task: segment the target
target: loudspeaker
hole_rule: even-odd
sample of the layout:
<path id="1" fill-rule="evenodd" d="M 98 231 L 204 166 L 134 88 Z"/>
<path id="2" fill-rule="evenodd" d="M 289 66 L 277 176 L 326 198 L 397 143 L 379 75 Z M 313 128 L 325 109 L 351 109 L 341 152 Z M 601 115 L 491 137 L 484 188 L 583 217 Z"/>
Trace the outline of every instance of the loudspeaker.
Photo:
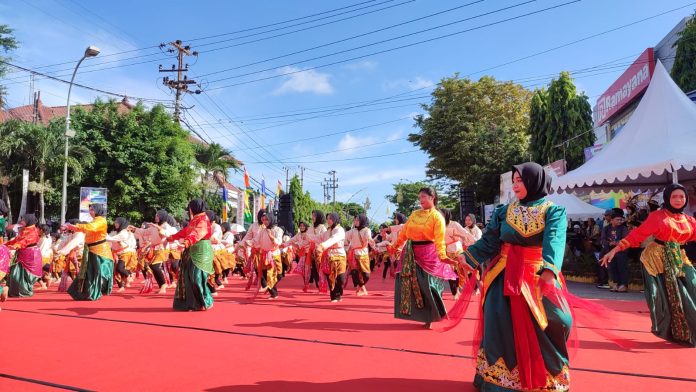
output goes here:
<path id="1" fill-rule="evenodd" d="M 459 193 L 460 210 L 461 212 L 462 220 L 463 222 L 463 217 L 467 215 L 472 213 L 477 214 L 475 203 L 474 190 L 470 188 L 460 188 Z"/>
<path id="2" fill-rule="evenodd" d="M 292 194 L 283 194 L 279 199 L 279 203 L 277 212 L 277 216 L 278 226 L 285 228 L 288 235 L 293 236 L 294 234 L 294 218 L 293 209 Z"/>

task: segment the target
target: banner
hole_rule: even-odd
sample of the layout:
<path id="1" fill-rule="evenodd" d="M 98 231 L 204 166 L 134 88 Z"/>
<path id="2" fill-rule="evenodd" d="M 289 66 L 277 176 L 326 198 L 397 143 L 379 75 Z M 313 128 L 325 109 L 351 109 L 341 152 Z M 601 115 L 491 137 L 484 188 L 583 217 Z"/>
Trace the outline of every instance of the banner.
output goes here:
<path id="1" fill-rule="evenodd" d="M 223 186 L 222 191 L 222 196 L 223 202 L 221 219 L 224 223 L 228 221 L 228 192 L 226 186 Z"/>
<path id="2" fill-rule="evenodd" d="M 80 192 L 79 221 L 90 222 L 93 220 L 89 214 L 89 208 L 91 204 L 96 203 L 103 204 L 106 212 L 108 196 L 107 195 L 107 188 L 81 187 Z"/>
<path id="3" fill-rule="evenodd" d="M 29 183 L 29 171 L 26 169 L 22 169 L 22 191 L 21 204 L 19 214 L 17 218 L 17 224 L 22 216 L 26 214 L 27 203 L 27 199 Z"/>

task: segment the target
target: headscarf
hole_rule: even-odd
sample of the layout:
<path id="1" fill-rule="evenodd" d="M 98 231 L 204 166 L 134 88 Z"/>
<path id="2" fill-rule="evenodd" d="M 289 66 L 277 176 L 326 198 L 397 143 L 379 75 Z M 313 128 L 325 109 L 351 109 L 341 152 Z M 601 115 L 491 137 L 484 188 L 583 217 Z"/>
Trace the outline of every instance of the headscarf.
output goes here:
<path id="1" fill-rule="evenodd" d="M 204 200 L 197 198 L 199 199 L 194 199 L 190 201 L 188 205 L 188 209 L 194 214 L 192 215 L 197 215 L 204 212 L 207 208 L 207 204 Z"/>
<path id="2" fill-rule="evenodd" d="M 212 224 L 215 220 L 216 215 L 214 211 L 210 210 L 206 210 L 205 212 L 208 218 L 211 223 Z"/>
<path id="3" fill-rule="evenodd" d="M 332 222 L 333 220 L 333 224 L 331 227 L 332 231 L 336 226 L 340 225 L 340 218 L 339 214 L 335 212 L 332 212 L 327 215 L 327 218 L 331 218 Z"/>
<path id="4" fill-rule="evenodd" d="M 26 227 L 33 226 L 37 224 L 37 219 L 35 215 L 33 214 L 24 214 L 21 219 L 25 222 L 26 226 Z"/>
<path id="5" fill-rule="evenodd" d="M 129 220 L 127 218 L 123 217 L 117 217 L 114 222 L 114 226 L 118 226 L 118 231 L 121 231 L 127 228 L 129 224 Z"/>
<path id="6" fill-rule="evenodd" d="M 172 215 L 168 215 L 167 219 L 167 223 L 171 226 L 178 229 L 179 227 L 179 225 L 177 221 Z"/>
<path id="7" fill-rule="evenodd" d="M 156 212 L 155 217 L 157 217 L 159 221 L 160 222 L 153 222 L 161 225 L 168 221 L 169 214 L 168 213 L 165 209 L 161 209 Z"/>
<path id="8" fill-rule="evenodd" d="M 673 213 L 682 213 L 688 204 L 689 200 L 688 192 L 684 186 L 680 184 L 670 184 L 664 189 L 663 194 L 663 208 L 664 208 Z M 672 207 L 670 203 L 670 199 L 672 194 L 676 190 L 680 190 L 684 191 L 686 197 L 686 201 L 683 207 L 679 209 Z"/>
<path id="9" fill-rule="evenodd" d="M 225 233 L 231 231 L 231 224 L 227 222 L 225 222 L 221 224 L 221 226 L 223 233 Z"/>
<path id="10" fill-rule="evenodd" d="M 326 224 L 326 219 L 324 214 L 323 212 L 318 210 L 315 210 L 311 212 L 314 217 L 313 225 L 315 228 L 322 224 Z"/>
<path id="11" fill-rule="evenodd" d="M 106 208 L 104 204 L 100 203 L 94 203 L 90 205 L 90 209 L 94 210 L 95 217 L 104 217 L 106 214 Z"/>
<path id="12" fill-rule="evenodd" d="M 298 225 L 298 227 L 301 233 L 305 233 L 307 231 L 308 227 L 307 223 L 303 221 L 300 221 Z M 304 230 L 302 230 L 302 228 L 304 225 Z"/>
<path id="13" fill-rule="evenodd" d="M 357 228 L 358 230 L 362 230 L 364 228 L 369 226 L 369 220 L 366 214 L 362 213 L 357 216 L 358 222 L 359 222 L 359 226 Z"/>
<path id="14" fill-rule="evenodd" d="M 472 225 L 467 227 L 471 228 L 475 227 L 477 222 L 476 221 L 476 217 L 474 213 L 466 215 L 471 219 L 472 223 Z"/>
<path id="15" fill-rule="evenodd" d="M 551 180 L 542 166 L 534 162 L 528 162 L 513 166 L 513 177 L 515 172 L 519 173 L 522 180 L 527 191 L 527 196 L 519 202 L 523 203 L 532 202 L 541 199 L 549 194 L 551 185 Z"/>
<path id="16" fill-rule="evenodd" d="M 395 212 L 394 215 L 394 221 L 395 225 L 397 220 L 398 220 L 398 224 L 404 224 L 406 223 L 408 219 L 404 214 L 397 212 Z"/>

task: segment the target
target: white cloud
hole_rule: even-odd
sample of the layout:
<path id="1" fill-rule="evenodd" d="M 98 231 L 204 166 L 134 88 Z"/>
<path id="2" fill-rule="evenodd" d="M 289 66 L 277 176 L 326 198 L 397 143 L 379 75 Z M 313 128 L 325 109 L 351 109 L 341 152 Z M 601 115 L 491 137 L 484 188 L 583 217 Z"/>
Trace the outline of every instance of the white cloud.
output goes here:
<path id="1" fill-rule="evenodd" d="M 280 95 L 288 93 L 304 93 L 308 92 L 320 95 L 326 95 L 333 94 L 334 90 L 329 80 L 331 75 L 325 73 L 321 73 L 314 70 L 308 70 L 302 71 L 301 69 L 293 67 L 283 67 L 280 72 L 283 74 L 291 73 L 286 77 L 288 78 L 279 88 L 274 91 L 274 95 Z"/>
<path id="2" fill-rule="evenodd" d="M 350 63 L 344 66 L 344 68 L 345 68 L 352 71 L 371 71 L 375 69 L 377 67 L 378 63 L 373 61 L 367 60 L 363 60 L 355 63 Z"/>
<path id="3" fill-rule="evenodd" d="M 402 130 L 398 130 L 394 132 L 393 132 L 387 137 L 387 141 L 394 141 L 399 139 L 403 137 L 403 132 Z"/>
<path id="4" fill-rule="evenodd" d="M 377 138 L 371 136 L 363 137 L 355 137 L 348 133 L 344 136 L 343 136 L 339 142 L 337 149 L 342 150 L 349 150 L 358 148 L 366 145 L 373 144 L 377 142 Z"/>
<path id="5" fill-rule="evenodd" d="M 341 182 L 341 185 L 347 186 L 351 186 L 382 182 L 388 180 L 404 178 L 419 178 L 423 177 L 425 173 L 423 168 L 411 168 L 407 169 L 395 169 L 376 172 L 372 171 L 363 173 L 362 175 L 357 175 Z"/>

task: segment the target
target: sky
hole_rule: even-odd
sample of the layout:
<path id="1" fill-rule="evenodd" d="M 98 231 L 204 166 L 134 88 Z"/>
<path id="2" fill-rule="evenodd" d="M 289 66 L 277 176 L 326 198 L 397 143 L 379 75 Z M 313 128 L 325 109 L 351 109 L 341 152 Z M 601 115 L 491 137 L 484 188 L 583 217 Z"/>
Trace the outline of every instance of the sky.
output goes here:
<path id="1" fill-rule="evenodd" d="M 277 180 L 285 184 L 286 167 L 292 177 L 304 168 L 304 184 L 315 200 L 323 200 L 322 183 L 334 169 L 338 180 L 337 201 L 363 203 L 370 197 L 369 219 L 383 223 L 395 209 L 384 197 L 393 192 L 393 183 L 424 180 L 428 156 L 405 139 L 415 131 L 413 120 L 440 79 L 456 75 L 477 79 L 484 75 L 520 83 L 530 89 L 541 88 L 562 71 L 572 71 L 578 89 L 586 93 L 592 104 L 642 51 L 657 44 L 681 20 L 695 11 L 696 2 L 683 0 L 486 0 L 372 0 L 196 1 L 0 0 L 0 22 L 13 28 L 21 47 L 10 55 L 14 64 L 69 80 L 72 70 L 89 44 L 100 48 L 100 56 L 83 61 L 76 82 L 106 91 L 146 99 L 143 103 L 173 105 L 173 94 L 163 85 L 159 65 L 169 69 L 176 57 L 157 47 L 180 39 L 199 55 L 187 58 L 189 78 L 198 82 L 203 93 L 184 96 L 184 120 L 206 140 L 222 144 L 241 160 L 252 177 L 265 179 L 268 190 L 275 191 Z M 68 85 L 38 76 L 32 81 L 26 72 L 14 71 L 5 77 L 10 108 L 31 103 L 32 91 L 40 90 L 45 105 L 65 105 Z M 108 95 L 76 87 L 71 96 L 72 103 L 88 103 Z M 242 185 L 242 172 L 233 174 L 230 182 Z"/>

